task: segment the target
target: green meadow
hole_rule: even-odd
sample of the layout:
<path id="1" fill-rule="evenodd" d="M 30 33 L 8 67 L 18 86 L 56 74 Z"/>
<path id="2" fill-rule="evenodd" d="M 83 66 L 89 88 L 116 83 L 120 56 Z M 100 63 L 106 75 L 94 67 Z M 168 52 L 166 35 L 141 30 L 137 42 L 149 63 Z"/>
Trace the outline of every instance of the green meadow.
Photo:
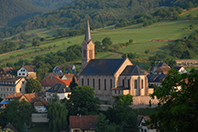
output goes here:
<path id="1" fill-rule="evenodd" d="M 198 9 L 193 10 L 191 11 L 181 15 L 181 17 L 185 17 L 189 15 L 190 13 L 192 16 L 193 17 L 197 17 L 198 13 Z"/>
<path id="2" fill-rule="evenodd" d="M 107 27 L 103 29 L 97 29 L 91 32 L 93 42 L 97 41 L 102 41 L 106 37 L 110 37 L 114 44 L 125 43 L 132 39 L 133 39 L 133 44 L 130 45 L 119 50 L 119 52 L 126 53 L 132 52 L 136 53 L 140 60 L 146 60 L 150 56 L 156 53 L 164 53 L 164 48 L 169 42 L 151 42 L 152 40 L 165 39 L 176 39 L 180 38 L 185 37 L 194 32 L 193 30 L 185 31 L 181 29 L 197 22 L 194 20 L 184 20 L 172 21 L 162 21 L 154 24 L 147 27 L 142 27 L 142 24 L 138 24 L 120 28 L 114 28 L 113 26 Z M 49 39 L 42 42 L 39 48 L 29 47 L 29 48 L 0 55 L 0 59 L 6 59 L 5 63 L 9 61 L 15 62 L 20 58 L 27 59 L 31 61 L 36 55 L 45 55 L 51 52 L 56 52 L 59 50 L 64 51 L 68 47 L 72 45 L 77 44 L 81 45 L 84 39 L 84 35 L 75 36 L 75 37 L 55 39 L 53 37 Z M 33 33 L 37 33 L 41 37 L 53 35 L 57 33 L 57 30 L 38 29 L 27 32 L 27 34 Z M 95 58 L 120 58 L 121 54 L 114 53 L 110 52 L 104 53 L 97 53 Z M 42 49 L 47 49 L 48 47 L 55 45 L 56 47 L 51 50 L 45 50 L 40 52 L 31 53 L 35 51 L 35 50 L 39 51 Z M 149 54 L 146 55 L 144 52 L 146 49 L 149 50 Z M 19 56 L 24 55 L 21 57 L 13 58 L 13 56 Z M 31 46 L 31 43 L 26 44 Z M 66 30 L 65 28 L 60 30 Z"/>

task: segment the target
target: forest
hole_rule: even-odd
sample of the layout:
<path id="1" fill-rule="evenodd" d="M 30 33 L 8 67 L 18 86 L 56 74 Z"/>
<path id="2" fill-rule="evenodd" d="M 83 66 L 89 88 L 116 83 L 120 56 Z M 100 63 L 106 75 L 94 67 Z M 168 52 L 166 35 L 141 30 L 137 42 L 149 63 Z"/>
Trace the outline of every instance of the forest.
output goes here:
<path id="1" fill-rule="evenodd" d="M 103 27 L 114 24 L 121 19 L 126 19 L 129 21 L 133 20 L 134 16 L 139 13 L 144 13 L 151 14 L 158 8 L 164 6 L 176 6 L 189 9 L 189 7 L 193 7 L 197 6 L 197 1 L 193 0 L 184 0 L 186 1 L 176 0 L 172 1 L 168 0 L 148 0 L 150 1 L 142 0 L 125 0 L 124 2 L 120 0 L 111 0 L 107 1 L 103 0 L 98 0 L 94 1 L 90 0 L 77 0 L 72 3 L 59 9 L 39 15 L 35 16 L 17 24 L 15 27 L 11 28 L 4 28 L 0 33 L 0 37 L 4 38 L 5 37 L 11 36 L 21 32 L 32 30 L 32 29 L 45 28 L 51 29 L 61 27 L 66 27 L 76 29 L 78 29 L 85 24 L 87 18 L 89 18 L 91 24 L 93 29 Z M 184 5 L 185 2 L 185 7 Z"/>

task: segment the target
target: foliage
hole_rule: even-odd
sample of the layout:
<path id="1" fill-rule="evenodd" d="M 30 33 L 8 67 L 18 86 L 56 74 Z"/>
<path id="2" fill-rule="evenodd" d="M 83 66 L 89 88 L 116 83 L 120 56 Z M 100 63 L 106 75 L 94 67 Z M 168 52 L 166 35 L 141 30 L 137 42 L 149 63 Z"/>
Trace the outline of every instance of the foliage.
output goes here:
<path id="1" fill-rule="evenodd" d="M 123 121 L 127 118 L 130 112 L 131 110 L 132 112 L 132 108 L 130 108 L 125 102 L 124 104 L 119 101 L 115 103 L 114 102 L 113 107 L 109 107 L 105 112 L 105 114 L 107 118 L 110 122 L 111 123 L 115 123 L 117 125 L 121 125 Z"/>
<path id="2" fill-rule="evenodd" d="M 187 39 L 182 39 L 175 41 L 175 43 L 167 45 L 166 48 L 168 50 L 169 50 L 171 55 L 178 58 L 183 59 L 189 59 L 193 58 L 194 55 L 198 53 L 198 40 L 197 42 L 198 38 L 197 40 L 198 33 L 196 30 L 195 33 L 193 35 L 189 35 Z"/>
<path id="3" fill-rule="evenodd" d="M 26 84 L 26 91 L 27 93 L 38 92 L 42 90 L 42 87 L 39 81 L 35 79 L 31 78 L 30 78 Z"/>
<path id="4" fill-rule="evenodd" d="M 69 86 L 69 87 L 71 90 L 75 88 L 77 86 L 78 86 L 75 80 L 74 76 L 73 75 L 72 81 Z"/>
<path id="5" fill-rule="evenodd" d="M 156 55 L 149 57 L 149 59 L 147 63 L 147 67 L 152 69 L 155 65 L 157 63 L 160 61 L 167 63 L 170 67 L 172 67 L 176 65 L 176 61 L 173 59 L 168 57 L 167 55 L 163 54 L 156 54 Z"/>
<path id="6" fill-rule="evenodd" d="M 47 12 L 52 11 L 56 9 L 58 9 L 63 6 L 67 5 L 73 2 L 75 0 L 41 0 L 43 1 L 37 0 L 27 0 L 28 2 L 38 7 Z"/>
<path id="7" fill-rule="evenodd" d="M 139 132 L 139 129 L 137 125 L 138 123 L 137 115 L 133 112 L 131 111 L 129 115 L 128 114 L 128 118 L 127 116 L 126 118 L 122 125 L 122 132 Z"/>
<path id="8" fill-rule="evenodd" d="M 10 52 L 8 51 L 13 51 L 17 49 L 17 46 L 15 42 L 12 42 L 8 41 L 6 42 L 2 45 L 0 45 L 0 54 L 3 53 Z"/>
<path id="9" fill-rule="evenodd" d="M 2 0 L 1 3 L 4 3 L 2 4 L 0 9 L 1 15 L 0 21 L 1 27 L 9 26 L 13 26 L 21 21 L 22 21 L 35 15 L 40 14 L 43 12 L 42 10 L 32 5 L 25 0 L 14 0 L 16 1 L 10 0 Z M 9 32 L 8 32 L 4 35 L 9 35 Z"/>
<path id="10" fill-rule="evenodd" d="M 101 0 L 94 1 L 90 0 L 77 0 L 72 3 L 59 9 L 36 16 L 31 19 L 28 19 L 16 25 L 15 28 L 11 28 L 5 29 L 3 31 L 0 35 L 2 37 L 13 35 L 21 32 L 28 31 L 33 29 L 44 28 L 53 29 L 51 28 L 66 27 L 73 28 L 71 34 L 78 34 L 80 27 L 86 23 L 87 15 L 89 16 L 90 22 L 91 25 L 96 28 L 102 27 L 113 24 L 122 18 L 124 19 L 124 18 L 131 21 L 134 16 L 135 13 L 147 12 L 149 10 L 159 6 L 160 5 L 159 0 L 155 1 L 156 0 L 151 0 L 146 2 L 137 0 L 133 0 L 133 2 L 130 0 L 125 0 L 124 2 L 120 0 L 115 0 L 111 1 Z M 42 5 L 46 5 L 44 1 L 41 1 Z M 79 29 L 75 31 L 73 29 Z"/>
<path id="11" fill-rule="evenodd" d="M 32 46 L 37 47 L 35 46 L 39 47 L 41 43 L 40 40 L 38 40 L 34 39 L 32 42 Z"/>
<path id="12" fill-rule="evenodd" d="M 109 122 L 109 120 L 107 120 L 105 115 L 101 113 L 100 112 L 98 119 L 97 117 L 97 121 L 95 125 L 96 125 L 95 130 L 97 132 L 105 132 L 108 126 Z"/>
<path id="13" fill-rule="evenodd" d="M 23 124 L 22 132 L 28 132 L 28 129 L 26 123 Z"/>
<path id="14" fill-rule="evenodd" d="M 14 100 L 10 102 L 3 111 L 2 115 L 3 114 L 5 118 L 4 122 L 6 123 L 6 124 L 10 122 L 17 130 L 21 131 L 22 129 L 23 124 L 25 123 L 29 125 L 31 122 L 31 114 L 32 114 L 34 110 L 29 102 L 27 102 L 24 100 L 23 99 L 20 103 L 18 100 Z"/>
<path id="15" fill-rule="evenodd" d="M 197 108 L 198 104 L 198 92 L 197 87 L 198 77 L 198 73 L 193 70 L 195 69 L 191 69 L 190 74 L 185 73 L 180 75 L 177 71 L 173 70 L 170 71 L 169 74 L 162 83 L 162 87 L 158 88 L 151 96 L 153 99 L 155 95 L 159 100 L 159 111 L 154 114 L 153 113 L 150 117 L 150 124 L 162 132 L 167 131 L 171 132 L 176 131 L 186 131 L 191 130 L 196 131 L 198 130 L 196 126 L 197 122 L 197 112 L 195 112 Z"/>
<path id="16" fill-rule="evenodd" d="M 93 88 L 89 86 L 83 85 L 85 86 L 78 86 L 72 89 L 72 92 L 70 96 L 69 94 L 69 100 L 67 102 L 67 107 L 70 113 L 70 115 L 75 115 L 79 114 L 84 115 L 93 115 L 98 114 L 100 105 L 100 101 L 99 98 L 95 97 L 94 96 L 94 88 Z"/>
<path id="17" fill-rule="evenodd" d="M 120 102 L 122 104 L 127 105 L 131 105 L 132 101 L 133 103 L 133 98 L 132 100 L 133 96 L 129 94 L 126 95 L 124 95 L 114 96 L 115 101 L 113 102 L 115 103 Z"/>
<path id="18" fill-rule="evenodd" d="M 135 59 L 136 57 L 136 53 L 125 53 L 127 54 L 123 54 L 122 57 L 123 58 L 129 57 L 127 58 L 131 59 Z"/>
<path id="19" fill-rule="evenodd" d="M 50 102 L 49 105 L 48 111 L 49 125 L 49 129 L 54 132 L 65 130 L 68 128 L 68 124 L 67 119 L 68 115 L 68 111 L 65 106 L 66 105 L 62 104 L 58 101 L 53 101 L 55 102 Z"/>

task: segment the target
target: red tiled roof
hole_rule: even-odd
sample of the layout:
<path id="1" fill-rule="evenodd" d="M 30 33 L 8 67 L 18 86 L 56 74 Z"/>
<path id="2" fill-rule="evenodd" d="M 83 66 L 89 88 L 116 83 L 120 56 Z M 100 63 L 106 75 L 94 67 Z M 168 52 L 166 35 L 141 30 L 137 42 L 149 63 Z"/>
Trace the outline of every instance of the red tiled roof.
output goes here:
<path id="1" fill-rule="evenodd" d="M 10 94 L 4 98 L 4 100 L 9 99 L 13 99 L 17 98 L 17 99 L 21 97 L 23 95 L 20 93 L 12 93 Z"/>
<path id="2" fill-rule="evenodd" d="M 69 86 L 72 81 L 72 79 L 63 80 L 57 77 L 56 76 L 57 82 L 57 83 L 64 84 L 62 85 Z"/>
<path id="3" fill-rule="evenodd" d="M 72 79 L 62 80 L 58 77 L 56 76 L 49 76 L 51 77 L 46 77 L 41 81 L 41 85 L 44 86 L 46 86 L 51 87 L 57 83 L 65 85 L 65 86 L 69 86 L 72 81 Z"/>
<path id="4" fill-rule="evenodd" d="M 72 79 L 74 75 L 75 74 L 69 74 L 71 73 L 67 74 L 63 74 L 65 75 L 67 79 Z"/>
<path id="5" fill-rule="evenodd" d="M 94 128 L 97 121 L 97 118 L 100 116 L 98 115 L 82 115 L 78 116 L 70 116 L 70 126 L 71 130 L 73 128 L 80 128 L 82 130 L 89 130 L 90 128 Z"/>
<path id="6" fill-rule="evenodd" d="M 30 93 L 28 94 L 24 94 L 23 96 L 31 103 L 33 103 L 39 100 L 40 100 L 40 99 L 36 93 Z"/>

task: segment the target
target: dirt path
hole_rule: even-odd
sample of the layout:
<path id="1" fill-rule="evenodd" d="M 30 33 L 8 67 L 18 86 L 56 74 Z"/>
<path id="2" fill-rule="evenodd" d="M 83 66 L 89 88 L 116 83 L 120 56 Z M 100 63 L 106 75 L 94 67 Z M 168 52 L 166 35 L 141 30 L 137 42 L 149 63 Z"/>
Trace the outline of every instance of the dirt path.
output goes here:
<path id="1" fill-rule="evenodd" d="M 186 9 L 184 10 L 182 11 L 184 12 L 180 14 L 180 16 L 187 13 L 198 9 L 198 7 L 196 8 L 191 9 L 193 10 L 186 11 Z"/>

